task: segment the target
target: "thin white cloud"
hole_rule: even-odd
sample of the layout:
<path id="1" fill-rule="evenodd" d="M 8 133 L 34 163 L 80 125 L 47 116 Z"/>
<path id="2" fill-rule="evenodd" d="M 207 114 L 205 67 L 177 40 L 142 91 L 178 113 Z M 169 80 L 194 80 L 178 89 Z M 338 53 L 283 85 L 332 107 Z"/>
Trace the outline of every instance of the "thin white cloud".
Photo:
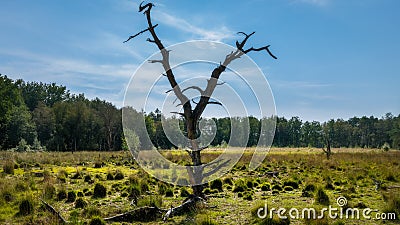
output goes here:
<path id="1" fill-rule="evenodd" d="M 331 84 L 321 83 L 312 82 L 306 81 L 290 81 L 276 80 L 272 80 L 274 81 L 270 81 L 270 82 L 273 87 L 291 89 L 315 89 L 324 88 L 332 86 Z"/>
<path id="2" fill-rule="evenodd" d="M 331 0 L 294 0 L 293 3 L 303 3 L 319 6 L 325 6 L 329 4 Z"/>
<path id="3" fill-rule="evenodd" d="M 181 18 L 173 16 L 164 12 L 158 11 L 153 14 L 155 19 L 159 22 L 175 28 L 185 32 L 193 34 L 196 38 L 215 41 L 221 41 L 225 39 L 229 39 L 234 37 L 234 33 L 230 29 L 225 26 L 222 26 L 217 29 L 207 29 L 196 26 Z"/>
<path id="4" fill-rule="evenodd" d="M 17 59 L 10 62 L 4 62 L 0 63 L 3 73 L 14 79 L 22 78 L 27 81 L 39 81 L 47 83 L 54 82 L 60 85 L 64 85 L 75 94 L 84 92 L 86 96 L 90 98 L 97 97 L 110 101 L 118 106 L 122 106 L 123 91 L 132 74 L 137 66 L 133 64 L 104 64 L 76 59 L 61 58 L 45 55 L 38 54 L 22 50 L 8 51 L 4 50 L 0 50 L 0 55 L 5 58 L 13 58 Z"/>

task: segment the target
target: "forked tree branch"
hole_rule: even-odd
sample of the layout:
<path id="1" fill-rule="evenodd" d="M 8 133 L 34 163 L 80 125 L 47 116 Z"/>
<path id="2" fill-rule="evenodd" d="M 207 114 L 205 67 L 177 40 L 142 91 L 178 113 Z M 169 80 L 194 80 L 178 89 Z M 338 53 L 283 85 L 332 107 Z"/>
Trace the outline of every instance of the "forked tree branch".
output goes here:
<path id="1" fill-rule="evenodd" d="M 142 1 L 139 6 L 139 12 L 143 12 L 146 16 L 148 27 L 147 29 L 143 30 L 136 34 L 128 38 L 126 42 L 147 31 L 149 31 L 153 39 L 148 38 L 147 40 L 148 42 L 156 44 L 162 55 L 162 60 L 149 60 L 150 63 L 161 63 L 164 69 L 169 82 L 176 96 L 180 101 L 183 106 L 185 118 L 191 117 L 192 111 L 191 105 L 189 100 L 182 92 L 180 88 L 170 67 L 169 58 L 169 51 L 165 49 L 165 48 L 161 41 L 156 34 L 155 29 L 158 26 L 152 24 L 151 15 L 151 10 L 154 4 L 150 3 L 144 4 L 144 6 Z"/>
<path id="2" fill-rule="evenodd" d="M 149 31 L 150 28 L 148 28 L 146 29 L 141 31 L 132 36 L 130 36 L 126 41 L 122 42 L 125 43 L 129 41 L 139 35 L 147 31 Z M 153 29 L 159 25 L 157 24 L 153 26 L 152 29 Z M 151 41 L 148 37 L 147 41 L 151 42 Z"/>
<path id="3" fill-rule="evenodd" d="M 181 103 L 177 105 L 183 105 L 184 114 L 186 119 L 190 118 L 192 122 L 198 121 L 202 114 L 208 104 L 221 104 L 214 102 L 210 103 L 210 99 L 217 85 L 221 85 L 217 81 L 228 65 L 234 60 L 241 57 L 244 54 L 254 51 L 259 51 L 266 50 L 272 58 L 276 59 L 277 57 L 271 53 L 269 49 L 270 45 L 258 48 L 252 47 L 246 50 L 243 49 L 250 37 L 256 33 L 254 32 L 247 34 L 243 32 L 237 32 L 245 36 L 242 42 L 236 41 L 236 45 L 237 49 L 226 56 L 224 62 L 214 69 L 211 75 L 211 79 L 208 82 L 205 90 L 202 89 L 196 86 L 192 86 L 181 90 L 170 67 L 169 58 L 169 51 L 167 51 L 161 41 L 156 34 L 155 29 L 158 26 L 152 24 L 151 15 L 151 10 L 154 5 L 151 3 L 143 4 L 143 1 L 139 7 L 139 12 L 143 12 L 146 16 L 148 25 L 148 28 L 130 37 L 126 42 L 147 31 L 149 31 L 153 39 L 148 38 L 147 41 L 156 44 L 162 55 L 163 60 L 149 60 L 150 63 L 160 63 L 163 65 L 166 75 L 174 93 Z M 198 102 L 193 110 L 190 102 L 186 95 L 182 93 L 190 89 L 194 89 L 199 91 L 201 95 L 199 102 Z"/>
<path id="4" fill-rule="evenodd" d="M 245 54 L 249 53 L 247 52 L 255 51 L 259 51 L 266 50 L 272 58 L 277 59 L 277 57 L 273 55 L 271 51 L 269 49 L 270 45 L 265 46 L 260 48 L 254 48 L 252 47 L 244 51 Z"/>
<path id="5" fill-rule="evenodd" d="M 277 57 L 272 54 L 269 49 L 269 45 L 259 48 L 254 48 L 252 47 L 246 50 L 243 49 L 245 45 L 248 40 L 255 32 L 248 34 L 242 32 L 238 32 L 238 34 L 242 34 L 246 37 L 240 42 L 236 40 L 236 45 L 237 49 L 228 54 L 225 58 L 224 62 L 214 69 L 211 75 L 211 79 L 208 80 L 207 86 L 205 90 L 203 95 L 201 96 L 200 100 L 193 111 L 193 115 L 195 119 L 199 119 L 208 104 L 216 86 L 219 85 L 217 81 L 222 73 L 224 72 L 226 68 L 231 62 L 240 57 L 244 54 L 246 54 L 252 51 L 258 51 L 265 50 L 269 53 L 272 58 L 277 59 Z"/>

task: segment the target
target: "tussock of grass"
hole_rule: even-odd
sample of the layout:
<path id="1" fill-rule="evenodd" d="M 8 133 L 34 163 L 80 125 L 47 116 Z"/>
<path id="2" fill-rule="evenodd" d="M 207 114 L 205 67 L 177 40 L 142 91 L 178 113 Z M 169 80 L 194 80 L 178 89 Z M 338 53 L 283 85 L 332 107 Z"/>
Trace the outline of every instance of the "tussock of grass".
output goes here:
<path id="1" fill-rule="evenodd" d="M 392 192 L 384 196 L 385 202 L 386 200 L 386 205 L 383 210 L 383 212 L 388 213 L 394 213 L 396 214 L 396 218 L 399 222 L 400 220 L 400 196 L 398 192 Z"/>
<path id="2" fill-rule="evenodd" d="M 247 186 L 244 179 L 237 179 L 235 182 L 235 183 L 234 187 L 233 192 L 243 192 L 247 190 Z"/>
<path id="3" fill-rule="evenodd" d="M 201 225 L 217 225 L 218 223 L 211 219 L 209 215 L 205 214 L 198 214 L 195 219 L 196 224 Z"/>
<path id="4" fill-rule="evenodd" d="M 211 189 L 215 189 L 219 191 L 223 191 L 223 183 L 221 179 L 216 179 L 212 181 L 211 180 L 210 187 Z"/>
<path id="5" fill-rule="evenodd" d="M 107 190 L 105 186 L 99 183 L 97 183 L 94 188 L 93 193 L 93 198 L 105 198 L 107 194 Z"/>
<path id="6" fill-rule="evenodd" d="M 150 195 L 148 196 L 144 196 L 138 200 L 137 205 L 139 207 L 148 206 L 152 207 L 156 207 L 161 208 L 163 205 L 163 200 L 161 196 L 157 195 Z"/>
<path id="7" fill-rule="evenodd" d="M 315 195 L 315 199 L 317 203 L 324 205 L 329 205 L 330 201 L 329 197 L 326 193 L 322 188 L 318 188 Z"/>
<path id="8" fill-rule="evenodd" d="M 22 216 L 26 216 L 32 214 L 34 211 L 34 205 L 32 199 L 28 198 L 24 199 L 19 203 L 19 210 L 18 215 Z"/>
<path id="9" fill-rule="evenodd" d="M 9 160 L 7 160 L 3 165 L 3 172 L 6 174 L 14 175 L 14 169 L 15 165 L 13 161 Z"/>

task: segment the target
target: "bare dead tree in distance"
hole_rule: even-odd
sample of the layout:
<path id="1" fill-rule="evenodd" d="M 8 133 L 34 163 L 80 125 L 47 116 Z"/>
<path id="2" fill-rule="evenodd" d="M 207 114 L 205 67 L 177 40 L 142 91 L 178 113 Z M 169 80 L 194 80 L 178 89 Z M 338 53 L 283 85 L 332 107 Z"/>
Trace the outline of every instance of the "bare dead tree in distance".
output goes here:
<path id="1" fill-rule="evenodd" d="M 327 160 L 329 160 L 331 155 L 332 155 L 330 140 L 328 136 L 326 138 L 326 149 L 324 148 L 322 148 L 323 152 L 326 154 Z"/>
<path id="2" fill-rule="evenodd" d="M 129 41 L 137 36 L 146 32 L 150 32 L 151 38 L 146 39 L 148 42 L 153 43 L 157 46 L 161 53 L 163 59 L 157 60 L 150 60 L 149 63 L 160 63 L 165 71 L 165 75 L 169 82 L 173 92 L 179 101 L 183 109 L 183 112 L 174 112 L 183 117 L 186 123 L 187 137 L 190 141 L 190 149 L 187 151 L 191 158 L 193 169 L 188 169 L 188 172 L 194 196 L 205 197 L 203 193 L 203 186 L 197 184 L 201 184 L 203 179 L 208 174 L 203 174 L 203 169 L 201 157 L 201 151 L 205 148 L 200 148 L 196 140 L 198 122 L 207 105 L 212 104 L 221 104 L 221 103 L 209 100 L 218 84 L 218 80 L 220 76 L 231 62 L 250 52 L 256 51 L 256 52 L 265 50 L 272 58 L 277 59 L 271 52 L 269 49 L 270 45 L 265 46 L 258 48 L 251 47 L 247 49 L 244 49 L 245 45 L 248 40 L 255 32 L 248 34 L 241 32 L 237 33 L 244 35 L 244 39 L 240 42 L 236 40 L 236 50 L 227 54 L 223 62 L 213 70 L 205 88 L 203 89 L 197 86 L 193 86 L 181 89 L 176 80 L 169 61 L 170 53 L 164 46 L 156 33 L 155 28 L 159 25 L 157 24 L 153 25 L 151 18 L 151 10 L 154 4 L 150 3 L 143 5 L 143 1 L 139 7 L 139 12 L 143 12 L 146 17 L 148 27 L 145 29 L 129 37 L 124 43 Z M 183 92 L 189 89 L 193 89 L 199 91 L 201 95 L 200 100 L 196 102 L 188 98 Z M 222 164 L 213 170 L 219 170 L 223 165 Z M 191 104 L 192 101 L 194 105 Z"/>

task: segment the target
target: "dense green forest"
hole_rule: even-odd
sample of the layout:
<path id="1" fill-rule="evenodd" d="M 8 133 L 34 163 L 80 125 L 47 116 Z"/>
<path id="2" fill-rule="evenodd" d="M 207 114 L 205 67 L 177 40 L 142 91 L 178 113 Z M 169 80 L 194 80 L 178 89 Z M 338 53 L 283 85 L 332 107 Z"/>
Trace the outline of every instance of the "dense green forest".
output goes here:
<path id="1" fill-rule="evenodd" d="M 121 116 L 122 111 L 111 103 L 98 99 L 89 100 L 82 94 L 76 95 L 70 93 L 65 86 L 59 86 L 54 83 L 50 84 L 39 82 L 26 82 L 20 79 L 15 81 L 4 75 L 0 75 L 0 149 L 9 149 L 14 148 L 20 151 L 29 150 L 69 151 L 88 150 L 118 150 L 127 149 L 122 127 Z M 317 121 L 304 122 L 296 116 L 289 119 L 278 117 L 273 145 L 280 147 L 322 147 L 325 142 L 325 137 L 329 138 L 333 147 L 355 147 L 378 148 L 385 146 L 396 149 L 400 149 L 400 115 L 395 116 L 388 112 L 383 118 L 372 117 L 354 117 L 347 120 L 339 119 L 334 119 L 321 123 Z M 170 143 L 163 130 L 161 121 L 163 117 L 158 109 L 151 113 L 140 112 L 128 107 L 125 112 L 130 113 L 136 118 L 145 119 L 147 131 L 154 146 L 158 148 L 169 149 L 178 147 Z M 244 118 L 213 118 L 217 131 L 211 145 L 217 146 L 229 144 L 231 124 L 232 119 L 240 120 Z M 250 116 L 248 119 L 250 127 L 248 146 L 255 146 L 260 136 L 260 119 Z M 132 133 L 136 140 L 135 148 L 147 149 L 152 146 L 141 134 Z M 183 120 L 176 118 L 170 118 L 178 121 L 183 125 Z"/>

